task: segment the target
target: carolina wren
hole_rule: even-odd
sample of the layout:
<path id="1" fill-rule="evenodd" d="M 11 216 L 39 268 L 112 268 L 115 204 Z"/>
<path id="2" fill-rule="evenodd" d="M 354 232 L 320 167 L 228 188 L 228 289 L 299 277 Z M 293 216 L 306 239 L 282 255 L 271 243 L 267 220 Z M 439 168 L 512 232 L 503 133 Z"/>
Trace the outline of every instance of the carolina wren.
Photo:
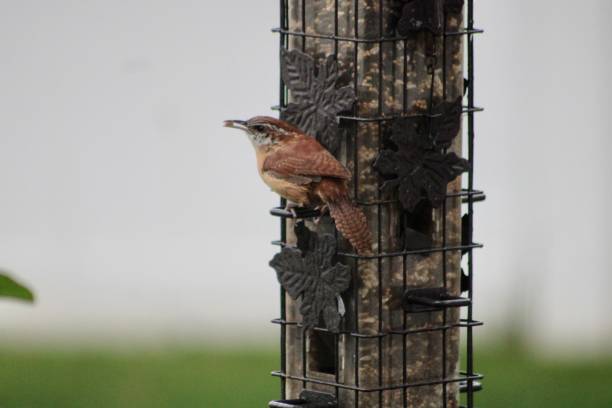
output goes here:
<path id="1" fill-rule="evenodd" d="M 246 133 L 256 152 L 258 171 L 264 182 L 274 191 L 287 200 L 293 206 L 328 207 L 331 216 L 335 221 L 337 229 L 351 244 L 360 255 L 371 254 L 371 238 L 364 213 L 350 200 L 347 183 L 351 176 L 350 172 L 328 151 L 315 139 L 285 121 L 265 116 L 257 116 L 246 121 L 236 120 L 225 121 L 224 126 L 241 129 Z"/>

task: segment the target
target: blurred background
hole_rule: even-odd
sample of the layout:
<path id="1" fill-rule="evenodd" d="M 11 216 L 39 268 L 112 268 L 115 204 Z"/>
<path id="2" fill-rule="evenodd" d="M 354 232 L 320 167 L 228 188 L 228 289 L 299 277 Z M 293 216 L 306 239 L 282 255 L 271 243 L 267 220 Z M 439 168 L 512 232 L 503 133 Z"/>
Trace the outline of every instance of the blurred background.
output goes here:
<path id="1" fill-rule="evenodd" d="M 220 127 L 222 120 L 269 113 L 278 98 L 277 37 L 268 30 L 278 24 L 278 2 L 251 2 L 141 1 L 3 0 L 0 16 L 0 220 L 0 266 L 33 288 L 38 297 L 34 306 L 8 301 L 0 302 L 0 407 L 263 406 L 278 395 L 278 382 L 267 374 L 277 367 L 277 327 L 268 322 L 278 314 L 278 292 L 275 273 L 266 265 L 277 249 L 268 243 L 278 236 L 278 221 L 267 215 L 278 199 L 258 180 L 252 148 L 242 135 Z M 612 149 L 612 51 L 611 2 L 605 0 L 517 1 L 476 1 L 476 24 L 487 32 L 476 38 L 476 104 L 487 108 L 476 120 L 476 187 L 487 192 L 487 200 L 476 207 L 475 240 L 486 244 L 476 255 L 476 318 L 487 323 L 477 331 L 476 369 L 486 374 L 485 391 L 476 396 L 480 406 L 612 407 L 612 258 L 611 243 L 612 165 L 607 156 Z"/>

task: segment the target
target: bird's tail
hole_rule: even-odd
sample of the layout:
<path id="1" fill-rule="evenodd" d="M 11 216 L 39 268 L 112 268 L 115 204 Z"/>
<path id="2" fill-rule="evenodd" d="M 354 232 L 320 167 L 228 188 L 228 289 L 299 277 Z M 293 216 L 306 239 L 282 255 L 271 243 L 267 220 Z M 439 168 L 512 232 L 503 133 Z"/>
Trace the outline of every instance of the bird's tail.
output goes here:
<path id="1" fill-rule="evenodd" d="M 330 211 L 330 215 L 334 220 L 338 230 L 351 244 L 359 255 L 372 255 L 372 245 L 370 232 L 365 215 L 360 208 L 353 203 L 347 195 L 343 195 L 333 200 L 328 201 L 327 205 Z"/>

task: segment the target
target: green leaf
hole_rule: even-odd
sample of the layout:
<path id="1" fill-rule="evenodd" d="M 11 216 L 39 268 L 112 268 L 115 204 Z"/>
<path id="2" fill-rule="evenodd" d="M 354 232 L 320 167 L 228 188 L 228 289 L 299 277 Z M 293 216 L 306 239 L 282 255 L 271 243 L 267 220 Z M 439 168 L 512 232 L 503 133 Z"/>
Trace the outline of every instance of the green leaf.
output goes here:
<path id="1" fill-rule="evenodd" d="M 5 274 L 0 273 L 0 297 L 9 297 L 29 302 L 34 302 L 34 294 L 27 288 L 21 284 L 17 282 Z"/>

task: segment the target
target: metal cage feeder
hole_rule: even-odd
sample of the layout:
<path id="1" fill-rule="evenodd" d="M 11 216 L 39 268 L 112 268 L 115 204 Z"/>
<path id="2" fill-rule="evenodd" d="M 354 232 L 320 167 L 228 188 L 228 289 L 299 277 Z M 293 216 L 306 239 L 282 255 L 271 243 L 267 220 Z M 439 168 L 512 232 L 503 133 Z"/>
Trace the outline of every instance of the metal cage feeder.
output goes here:
<path id="1" fill-rule="evenodd" d="M 474 189 L 474 115 L 483 109 L 474 105 L 474 36 L 482 31 L 474 27 L 474 0 L 368 0 L 280 0 L 280 26 L 272 30 L 280 37 L 281 82 L 278 109 L 281 116 L 316 137 L 346 165 L 353 175 L 351 187 L 354 200 L 365 212 L 375 242 L 373 255 L 358 255 L 337 232 L 330 218 L 313 209 L 298 209 L 296 216 L 284 209 L 284 201 L 270 213 L 280 218 L 281 240 L 273 242 L 282 248 L 299 247 L 308 255 L 304 240 L 334 238 L 334 257 L 325 261 L 346 269 L 348 284 L 335 286 L 317 271 L 317 282 L 339 298 L 337 304 L 322 296 L 291 297 L 281 276 L 280 317 L 272 321 L 280 326 L 280 369 L 271 374 L 281 379 L 281 399 L 269 403 L 269 407 L 474 407 L 474 394 L 483 387 L 474 366 L 473 328 L 483 324 L 473 318 L 473 251 L 483 245 L 473 241 L 474 203 L 485 200 L 484 192 Z"/>

